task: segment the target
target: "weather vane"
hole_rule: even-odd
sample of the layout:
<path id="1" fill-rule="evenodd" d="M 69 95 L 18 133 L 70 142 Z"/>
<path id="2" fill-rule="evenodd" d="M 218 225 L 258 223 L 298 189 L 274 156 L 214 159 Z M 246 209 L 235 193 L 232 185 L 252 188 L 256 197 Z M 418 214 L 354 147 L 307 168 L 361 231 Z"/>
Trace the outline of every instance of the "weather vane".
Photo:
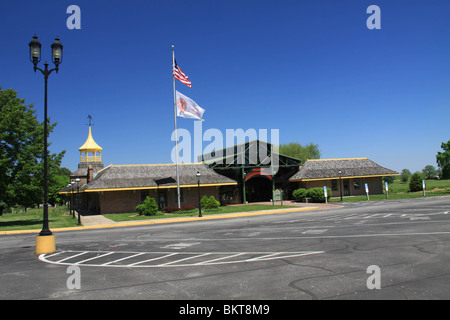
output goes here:
<path id="1" fill-rule="evenodd" d="M 89 115 L 88 114 L 89 126 L 91 126 L 92 117 L 93 116 Z"/>

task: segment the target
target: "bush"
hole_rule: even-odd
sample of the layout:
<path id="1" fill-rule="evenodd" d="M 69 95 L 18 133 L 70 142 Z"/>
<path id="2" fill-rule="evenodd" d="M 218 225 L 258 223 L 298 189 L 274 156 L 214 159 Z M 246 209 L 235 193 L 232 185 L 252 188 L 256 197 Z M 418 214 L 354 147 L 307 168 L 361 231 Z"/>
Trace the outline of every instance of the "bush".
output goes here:
<path id="1" fill-rule="evenodd" d="M 306 198 L 307 192 L 307 190 L 303 188 L 299 188 L 299 189 L 294 190 L 292 194 L 295 201 L 300 202 L 305 198 Z"/>
<path id="2" fill-rule="evenodd" d="M 423 178 L 422 176 L 418 171 L 411 176 L 411 179 L 409 185 L 410 192 L 422 191 L 422 182 Z"/>
<path id="3" fill-rule="evenodd" d="M 318 188 L 312 188 L 307 190 L 307 197 L 311 198 L 311 202 L 320 203 L 325 202 L 324 189 L 320 187 L 316 187 Z M 329 188 L 327 188 L 327 198 L 329 199 L 331 196 L 331 192 Z"/>
<path id="4" fill-rule="evenodd" d="M 149 198 L 151 197 L 147 196 L 144 201 L 145 202 L 137 206 L 136 207 L 136 212 L 140 215 L 146 215 L 146 216 L 150 215 L 154 215 L 158 211 L 158 207 L 156 202 L 154 198 Z"/>
<path id="5" fill-rule="evenodd" d="M 201 207 L 205 209 L 215 209 L 219 207 L 220 206 L 220 202 L 216 200 L 215 200 L 214 196 L 210 196 L 209 199 L 205 194 L 201 200 Z"/>

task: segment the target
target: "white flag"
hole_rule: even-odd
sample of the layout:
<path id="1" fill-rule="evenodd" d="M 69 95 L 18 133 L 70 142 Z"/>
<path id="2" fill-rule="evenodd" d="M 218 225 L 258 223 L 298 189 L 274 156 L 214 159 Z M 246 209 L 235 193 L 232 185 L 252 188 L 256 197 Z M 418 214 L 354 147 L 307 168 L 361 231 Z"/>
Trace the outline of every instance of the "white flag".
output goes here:
<path id="1" fill-rule="evenodd" d="M 177 116 L 180 117 L 186 118 L 197 119 L 203 121 L 202 117 L 205 110 L 199 106 L 197 104 L 195 101 L 177 91 L 176 90 L 177 112 Z"/>

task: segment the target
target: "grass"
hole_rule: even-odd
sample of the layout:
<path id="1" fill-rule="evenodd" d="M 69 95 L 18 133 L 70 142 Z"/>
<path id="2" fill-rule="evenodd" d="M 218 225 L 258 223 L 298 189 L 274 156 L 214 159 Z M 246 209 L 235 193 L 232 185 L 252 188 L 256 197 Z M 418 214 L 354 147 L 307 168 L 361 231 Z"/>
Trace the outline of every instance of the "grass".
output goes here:
<path id="1" fill-rule="evenodd" d="M 0 231 L 27 230 L 35 230 L 39 231 L 42 229 L 43 221 L 43 208 L 38 209 L 29 209 L 25 212 L 24 210 L 13 209 L 13 213 L 4 213 L 0 218 Z M 77 226 L 78 220 L 73 218 L 65 206 L 55 207 L 49 207 L 48 211 L 49 217 L 49 229 L 55 228 L 72 227 Z"/>
<path id="2" fill-rule="evenodd" d="M 198 209 L 194 209 L 184 213 L 171 213 L 169 214 L 158 211 L 155 215 L 146 216 L 142 215 L 138 215 L 135 213 L 126 213 L 104 214 L 105 217 L 112 220 L 117 222 L 126 221 L 140 220 L 153 219 L 168 218 L 181 217 L 195 217 L 199 215 Z M 202 210 L 202 216 L 216 214 L 230 213 L 243 212 L 264 210 L 281 209 L 292 208 L 293 206 L 270 205 L 250 204 L 244 205 L 228 206 L 220 207 L 217 209 L 206 210 Z"/>
<path id="3" fill-rule="evenodd" d="M 397 179 L 391 184 L 389 184 L 389 188 L 388 199 L 386 197 L 385 193 L 377 195 L 369 195 L 369 200 L 372 201 L 388 200 L 397 199 L 401 199 L 418 198 L 423 197 L 423 191 L 415 192 L 409 192 L 409 182 L 402 182 Z M 450 195 L 450 180 L 425 180 L 425 193 L 427 197 L 432 196 L 446 196 Z M 352 202 L 367 201 L 367 197 L 364 195 L 358 196 L 343 197 L 343 202 Z M 340 197 L 331 198 L 329 202 L 340 202 Z"/>

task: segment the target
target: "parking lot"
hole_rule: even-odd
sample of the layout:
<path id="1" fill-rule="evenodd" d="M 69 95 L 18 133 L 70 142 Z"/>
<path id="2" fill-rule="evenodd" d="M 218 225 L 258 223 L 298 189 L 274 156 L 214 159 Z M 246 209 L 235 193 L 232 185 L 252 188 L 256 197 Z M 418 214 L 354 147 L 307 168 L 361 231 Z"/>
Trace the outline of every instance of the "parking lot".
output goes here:
<path id="1" fill-rule="evenodd" d="M 1 299 L 176 299 L 188 300 L 231 299 L 292 299 L 296 300 L 337 299 L 450 299 L 449 249 L 450 235 L 450 197 L 427 198 L 346 204 L 340 208 L 213 220 L 93 230 L 56 232 L 57 252 L 38 256 L 33 253 L 35 235 L 31 234 L 1 236 L 0 280 L 2 284 Z M 69 289 L 68 284 L 70 265 L 79 267 L 79 289 Z M 370 266 L 379 267 L 380 289 L 368 288 L 368 281 L 372 275 Z"/>

